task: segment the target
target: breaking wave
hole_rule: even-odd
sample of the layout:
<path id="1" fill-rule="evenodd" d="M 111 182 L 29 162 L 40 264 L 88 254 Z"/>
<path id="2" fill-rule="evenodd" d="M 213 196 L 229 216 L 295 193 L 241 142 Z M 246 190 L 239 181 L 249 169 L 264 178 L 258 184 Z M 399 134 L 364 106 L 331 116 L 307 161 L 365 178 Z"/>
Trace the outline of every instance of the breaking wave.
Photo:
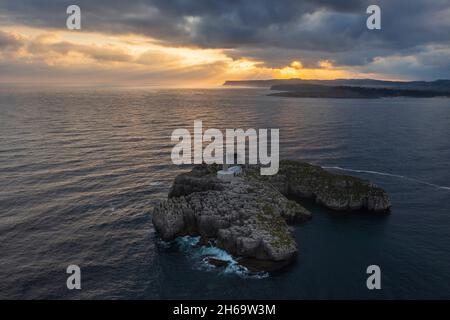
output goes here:
<path id="1" fill-rule="evenodd" d="M 199 245 L 200 237 L 185 236 L 183 237 L 179 237 L 174 241 L 177 247 L 182 251 L 188 254 L 194 260 L 193 263 L 195 269 L 206 271 L 217 271 L 223 274 L 234 274 L 242 278 L 255 279 L 261 279 L 269 277 L 269 273 L 265 272 L 252 272 L 243 266 L 226 251 L 211 245 Z M 211 258 L 219 260 L 229 263 L 226 267 L 222 268 L 215 266 L 208 261 Z"/>

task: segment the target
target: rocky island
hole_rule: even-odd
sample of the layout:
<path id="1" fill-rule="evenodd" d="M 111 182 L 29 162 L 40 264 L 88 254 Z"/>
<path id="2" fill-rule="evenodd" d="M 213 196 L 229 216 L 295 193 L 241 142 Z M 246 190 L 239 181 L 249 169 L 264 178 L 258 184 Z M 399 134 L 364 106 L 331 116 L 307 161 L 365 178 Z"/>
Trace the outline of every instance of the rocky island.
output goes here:
<path id="1" fill-rule="evenodd" d="M 291 197 L 314 200 L 317 204 L 333 210 L 343 211 L 362 210 L 378 213 L 389 212 L 390 201 L 386 192 L 368 181 L 353 177 L 331 173 L 318 166 L 296 161 L 281 161 L 278 174 L 271 176 L 260 176 L 258 166 L 244 166 L 239 174 L 229 181 L 225 181 L 217 177 L 217 173 L 222 167 L 217 165 L 197 165 L 191 171 L 177 176 L 171 188 L 167 199 L 154 208 L 152 217 L 155 228 L 163 240 L 169 241 L 184 235 L 200 236 L 203 244 L 211 243 L 239 258 L 239 263 L 253 270 L 271 271 L 286 265 L 293 261 L 298 253 L 298 248 L 289 228 L 288 224 L 303 222 L 311 219 L 311 212 L 306 209 L 297 201 L 290 200 Z"/>

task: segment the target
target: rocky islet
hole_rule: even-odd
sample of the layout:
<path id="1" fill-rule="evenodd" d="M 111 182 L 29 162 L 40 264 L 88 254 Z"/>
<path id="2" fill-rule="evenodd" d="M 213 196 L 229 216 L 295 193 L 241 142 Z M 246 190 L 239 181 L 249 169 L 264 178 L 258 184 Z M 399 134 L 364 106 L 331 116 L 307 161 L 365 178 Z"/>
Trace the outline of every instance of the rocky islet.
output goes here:
<path id="1" fill-rule="evenodd" d="M 369 211 L 375 213 L 387 213 L 391 205 L 388 195 L 384 190 L 365 180 L 351 176 L 334 174 L 320 167 L 297 161 L 285 160 L 280 162 L 279 172 L 272 176 L 260 176 L 258 166 L 243 166 L 241 172 L 229 181 L 217 178 L 217 173 L 222 167 L 217 165 L 197 165 L 189 172 L 177 175 L 169 192 L 168 199 L 162 202 L 154 208 L 152 217 L 155 228 L 163 240 L 170 241 L 184 235 L 199 236 L 203 245 L 211 243 L 239 258 L 239 263 L 253 270 L 273 271 L 292 262 L 298 254 L 298 247 L 288 225 L 307 221 L 312 217 L 311 213 L 298 202 L 290 199 L 309 199 L 324 207 L 338 211 Z M 216 266 L 225 265 L 213 260 Z"/>

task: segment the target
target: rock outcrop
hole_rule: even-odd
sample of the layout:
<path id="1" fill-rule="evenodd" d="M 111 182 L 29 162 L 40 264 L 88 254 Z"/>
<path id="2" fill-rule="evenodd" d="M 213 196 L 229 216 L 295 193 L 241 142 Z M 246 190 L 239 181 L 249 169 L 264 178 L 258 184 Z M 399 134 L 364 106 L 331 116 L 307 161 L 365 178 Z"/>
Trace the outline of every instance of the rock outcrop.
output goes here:
<path id="1" fill-rule="evenodd" d="M 250 167 L 248 169 L 253 176 L 268 182 L 286 196 L 293 196 L 302 199 L 309 199 L 332 210 L 345 211 L 366 210 L 376 212 L 388 212 L 391 206 L 390 200 L 386 192 L 369 181 L 346 175 L 335 174 L 327 171 L 320 167 L 296 161 L 282 160 L 278 174 L 273 176 L 261 176 L 257 174 L 256 168 Z"/>
<path id="2" fill-rule="evenodd" d="M 200 235 L 203 243 L 214 240 L 217 246 L 234 255 L 258 260 L 271 261 L 280 264 L 290 261 L 297 253 L 297 245 L 290 232 L 286 221 L 291 222 L 307 221 L 311 216 L 310 212 L 294 201 L 289 200 L 269 184 L 244 174 L 236 177 L 230 182 L 223 181 L 216 178 L 217 167 L 202 165 L 194 168 L 191 172 L 183 174 L 177 177 L 169 193 L 169 198 L 154 209 L 153 214 L 153 223 L 163 240 L 172 240 L 178 236 L 189 235 Z"/>
<path id="3" fill-rule="evenodd" d="M 213 241 L 215 245 L 238 257 L 242 257 L 241 263 L 255 269 L 269 271 L 289 263 L 294 259 L 298 251 L 297 245 L 288 227 L 288 223 L 304 222 L 311 218 L 311 213 L 298 203 L 285 197 L 292 195 L 297 197 L 314 199 L 317 203 L 336 210 L 351 210 L 364 209 L 376 211 L 387 211 L 390 205 L 389 199 L 385 192 L 367 181 L 352 177 L 332 174 L 319 167 L 293 161 L 281 161 L 278 175 L 270 176 L 260 176 L 258 166 L 245 166 L 242 174 L 229 181 L 222 181 L 215 176 L 220 166 L 212 165 L 198 165 L 190 172 L 177 176 L 170 190 L 168 199 L 153 209 L 153 224 L 163 240 L 170 241 L 179 236 L 190 235 L 200 235 L 202 243 Z"/>

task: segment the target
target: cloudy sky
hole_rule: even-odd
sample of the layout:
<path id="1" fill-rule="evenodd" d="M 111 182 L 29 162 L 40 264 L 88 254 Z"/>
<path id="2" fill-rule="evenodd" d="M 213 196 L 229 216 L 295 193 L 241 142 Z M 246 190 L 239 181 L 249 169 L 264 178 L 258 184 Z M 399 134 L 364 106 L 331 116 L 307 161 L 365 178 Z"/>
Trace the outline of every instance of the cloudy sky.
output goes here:
<path id="1" fill-rule="evenodd" d="M 429 80 L 450 78 L 450 0 L 157 0 L 97 1 L 81 0 L 68 1 L 54 0 L 0 0 L 0 83 L 87 85 L 132 85 L 209 86 L 219 85 L 228 79 L 302 78 L 306 79 L 367 78 L 414 80 Z M 81 7 L 82 30 L 66 30 L 66 7 L 75 3 Z M 381 6 L 382 30 L 368 30 L 366 26 L 366 10 L 371 3 Z"/>

